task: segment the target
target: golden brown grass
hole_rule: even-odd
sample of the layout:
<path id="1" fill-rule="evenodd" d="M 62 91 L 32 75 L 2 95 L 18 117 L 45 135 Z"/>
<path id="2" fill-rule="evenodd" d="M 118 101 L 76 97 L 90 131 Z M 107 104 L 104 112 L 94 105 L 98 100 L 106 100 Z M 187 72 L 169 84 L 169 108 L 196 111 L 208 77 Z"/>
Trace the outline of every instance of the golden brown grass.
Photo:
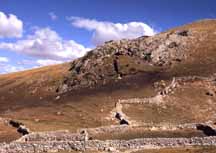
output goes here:
<path id="1" fill-rule="evenodd" d="M 20 94 L 25 93 L 25 96 L 35 96 L 42 96 L 48 94 L 55 93 L 57 86 L 58 85 L 62 82 L 63 78 L 67 75 L 69 67 L 69 63 L 65 63 L 65 64 L 56 65 L 39 68 L 34 69 L 20 72 L 12 73 L 8 74 L 0 75 L 0 83 L 1 89 L 0 87 L 0 92 L 9 92 L 9 91 Z M 1 94 L 3 96 L 7 96 L 2 94 Z"/>
<path id="2" fill-rule="evenodd" d="M 0 123 L 0 143 L 3 142 L 10 142 L 19 138 L 20 137 L 22 136 L 16 132 L 16 129 L 6 125 L 7 124 L 5 124 L 1 122 Z"/>

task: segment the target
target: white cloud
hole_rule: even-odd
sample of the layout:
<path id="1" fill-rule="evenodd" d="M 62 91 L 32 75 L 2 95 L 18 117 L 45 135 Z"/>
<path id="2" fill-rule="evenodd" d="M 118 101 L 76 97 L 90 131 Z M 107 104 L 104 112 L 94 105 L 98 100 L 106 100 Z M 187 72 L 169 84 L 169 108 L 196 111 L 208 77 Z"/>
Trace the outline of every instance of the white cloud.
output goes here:
<path id="1" fill-rule="evenodd" d="M 23 27 L 23 22 L 14 15 L 13 14 L 9 14 L 9 16 L 8 16 L 4 13 L 0 11 L 0 37 L 22 37 Z"/>
<path id="2" fill-rule="evenodd" d="M 79 28 L 83 28 L 90 31 L 93 31 L 92 42 L 96 45 L 104 43 L 106 41 L 113 40 L 117 40 L 125 38 L 133 39 L 134 38 L 145 35 L 150 36 L 155 34 L 156 32 L 154 29 L 145 23 L 141 22 L 131 22 L 122 24 L 122 23 L 103 22 L 95 20 L 88 19 L 76 17 L 70 17 L 68 18 L 67 19 L 72 22 L 71 23 L 72 25 Z"/>
<path id="3" fill-rule="evenodd" d="M 25 70 L 25 68 L 21 66 L 17 66 L 9 64 L 4 63 L 0 63 L 0 68 L 1 66 L 0 73 L 0 74 L 4 74 L 14 72 Z"/>
<path id="4" fill-rule="evenodd" d="M 53 21 L 56 20 L 57 20 L 58 16 L 53 12 L 49 12 L 49 15 L 52 21 L 53 19 Z"/>
<path id="5" fill-rule="evenodd" d="M 0 63 L 5 63 L 9 62 L 9 59 L 6 57 L 0 57 Z"/>
<path id="6" fill-rule="evenodd" d="M 16 66 L 9 63 L 10 59 L 6 57 L 0 57 L 0 74 L 2 74 L 14 72 L 20 71 L 26 69 L 22 66 L 17 66 L 16 64 Z"/>
<path id="7" fill-rule="evenodd" d="M 24 59 L 22 60 L 17 62 L 18 65 L 24 66 L 35 65 L 35 60 Z"/>
<path id="8" fill-rule="evenodd" d="M 35 62 L 39 65 L 37 66 L 45 66 L 50 65 L 59 64 L 63 62 L 61 61 L 56 60 L 44 59 L 46 60 L 42 59 L 40 59 Z"/>
<path id="9" fill-rule="evenodd" d="M 19 53 L 33 57 L 41 58 L 42 59 L 59 60 L 63 61 L 65 60 L 69 60 L 83 56 L 89 49 L 78 43 L 73 40 L 65 40 L 60 37 L 57 33 L 49 28 L 43 28 L 41 29 L 36 29 L 33 35 L 30 35 L 25 38 L 27 39 L 20 40 L 14 43 L 6 43 L 4 42 L 0 43 L 0 49 L 10 50 Z"/>

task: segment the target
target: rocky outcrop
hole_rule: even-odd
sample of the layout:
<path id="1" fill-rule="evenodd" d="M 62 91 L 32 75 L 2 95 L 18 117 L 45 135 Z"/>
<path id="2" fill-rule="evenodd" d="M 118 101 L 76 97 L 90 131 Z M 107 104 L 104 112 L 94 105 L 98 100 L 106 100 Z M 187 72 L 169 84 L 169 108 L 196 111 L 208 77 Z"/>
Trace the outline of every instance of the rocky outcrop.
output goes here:
<path id="1" fill-rule="evenodd" d="M 83 57 L 72 62 L 71 63 L 70 74 L 64 81 L 57 91 L 60 92 L 64 92 L 79 88 L 92 87 L 108 84 L 111 81 L 133 75 L 139 73 L 166 72 L 173 69 L 174 75 L 176 72 L 174 67 L 180 67 L 179 72 L 185 71 L 192 66 L 205 65 L 215 59 L 204 58 L 210 56 L 215 57 L 212 51 L 214 51 L 216 47 L 215 36 L 214 34 L 215 30 L 215 20 L 204 20 L 177 28 L 149 37 L 144 36 L 132 40 L 126 39 L 115 41 L 110 41 L 90 51 Z M 209 24 L 208 29 L 207 30 L 205 24 Z M 206 46 L 208 43 L 211 47 Z M 182 71 L 181 64 L 184 69 Z"/>
<path id="2" fill-rule="evenodd" d="M 176 63 L 177 64 L 187 58 L 187 43 L 193 38 L 192 31 L 188 32 L 187 31 L 187 35 L 180 31 L 176 32 L 170 32 L 161 34 L 151 37 L 142 37 L 132 40 L 127 40 L 125 39 L 117 41 L 111 41 L 104 44 L 87 53 L 84 57 L 74 61 L 71 64 L 71 75 L 67 78 L 65 80 L 62 86 L 57 90 L 60 92 L 64 92 L 68 90 L 75 89 L 79 87 L 92 87 L 99 84 L 105 84 L 111 80 L 136 73 L 144 71 L 150 67 L 151 67 L 153 71 L 161 67 L 167 68 Z M 65 88 L 67 85 L 67 89 Z"/>

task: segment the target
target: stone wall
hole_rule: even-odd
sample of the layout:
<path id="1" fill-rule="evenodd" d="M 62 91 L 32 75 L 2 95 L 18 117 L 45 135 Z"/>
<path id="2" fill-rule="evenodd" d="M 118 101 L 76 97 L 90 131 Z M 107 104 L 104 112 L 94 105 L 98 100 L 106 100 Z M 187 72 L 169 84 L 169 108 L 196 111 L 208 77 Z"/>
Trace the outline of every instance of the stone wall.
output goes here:
<path id="1" fill-rule="evenodd" d="M 85 139 L 85 135 L 84 134 L 76 133 L 71 133 L 67 131 L 56 131 L 52 132 L 38 132 L 32 133 L 22 137 L 16 141 L 21 142 L 28 142 L 45 141 L 83 141 Z"/>
<path id="2" fill-rule="evenodd" d="M 191 138 L 147 138 L 128 140 L 111 140 L 101 141 L 97 140 L 81 141 L 51 141 L 19 142 L 13 142 L 9 144 L 0 144 L 0 152 L 3 153 L 36 153 L 52 151 L 52 152 L 63 151 L 70 151 L 74 150 L 77 151 L 92 150 L 96 150 L 103 151 L 108 149 L 109 148 L 113 148 L 117 150 L 121 150 L 126 149 L 126 150 L 156 148 L 174 147 L 191 146 L 209 146 L 211 145 L 216 146 L 216 137 L 195 137 Z"/>

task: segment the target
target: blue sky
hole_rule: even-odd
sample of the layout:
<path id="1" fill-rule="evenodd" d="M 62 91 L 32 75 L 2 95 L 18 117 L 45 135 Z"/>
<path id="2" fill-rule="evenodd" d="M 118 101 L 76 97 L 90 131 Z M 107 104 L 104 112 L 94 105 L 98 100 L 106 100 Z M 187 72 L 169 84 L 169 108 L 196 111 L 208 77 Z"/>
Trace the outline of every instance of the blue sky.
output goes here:
<path id="1" fill-rule="evenodd" d="M 6 73 L 42 66 L 64 62 L 83 56 L 87 51 L 96 46 L 103 44 L 103 42 L 112 39 L 116 40 L 124 38 L 135 38 L 144 35 L 154 35 L 155 33 L 163 31 L 173 27 L 178 26 L 198 20 L 208 18 L 216 18 L 216 0 L 33 0 L 0 0 L 0 73 Z"/>

